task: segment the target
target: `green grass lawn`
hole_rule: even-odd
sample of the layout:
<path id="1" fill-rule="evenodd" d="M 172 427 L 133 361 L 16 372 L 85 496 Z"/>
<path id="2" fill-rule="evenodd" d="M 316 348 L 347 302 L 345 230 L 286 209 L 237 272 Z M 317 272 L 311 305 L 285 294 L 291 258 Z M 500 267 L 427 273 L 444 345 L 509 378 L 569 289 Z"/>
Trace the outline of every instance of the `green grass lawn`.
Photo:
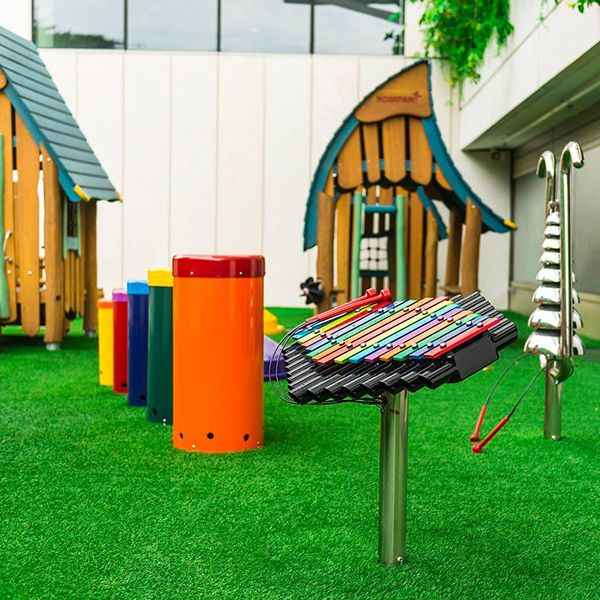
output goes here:
<path id="1" fill-rule="evenodd" d="M 600 366 L 579 358 L 575 374 L 565 386 L 562 441 L 554 444 L 543 439 L 543 383 L 540 379 L 513 419 L 480 456 L 471 453 L 468 439 L 484 397 L 502 368 L 520 353 L 526 332 L 524 320 L 518 317 L 522 340 L 504 352 L 501 362 L 461 384 L 417 393 L 410 400 L 408 563 L 394 569 L 377 564 L 378 488 L 378 410 L 367 406 L 300 407 L 283 403 L 265 388 L 266 447 L 259 451 L 228 455 L 188 454 L 172 449 L 169 427 L 147 424 L 143 409 L 127 407 L 125 399 L 98 385 L 96 342 L 82 337 L 79 325 L 57 353 L 46 352 L 41 341 L 6 335 L 0 342 L 0 599 L 99 598 L 457 598 L 599 598 L 600 575 Z M 489 407 L 487 429 L 505 414 L 537 368 L 534 358 L 520 364 Z M 304 318 L 305 311 L 274 310 L 287 327 Z M 227 378 L 236 371 L 234 362 L 223 370 L 223 402 L 227 397 Z"/>

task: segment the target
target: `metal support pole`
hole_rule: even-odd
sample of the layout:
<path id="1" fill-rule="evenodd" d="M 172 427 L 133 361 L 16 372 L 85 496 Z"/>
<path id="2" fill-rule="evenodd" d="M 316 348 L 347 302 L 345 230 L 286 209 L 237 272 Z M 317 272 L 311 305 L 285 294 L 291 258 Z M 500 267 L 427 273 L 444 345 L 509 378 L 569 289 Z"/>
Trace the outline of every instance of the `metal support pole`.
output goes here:
<path id="1" fill-rule="evenodd" d="M 550 372 L 550 367 L 546 367 L 546 374 L 545 399 L 544 422 L 544 435 L 546 439 L 556 441 L 561 440 L 561 410 L 562 384 L 556 381 Z"/>
<path id="2" fill-rule="evenodd" d="M 360 252 L 362 232 L 363 206 L 363 198 L 362 193 L 357 191 L 353 196 L 353 225 L 352 248 L 351 283 L 351 299 L 361 296 L 360 277 Z"/>
<path id="3" fill-rule="evenodd" d="M 381 415 L 380 456 L 380 494 L 379 559 L 381 563 L 392 566 L 405 562 L 407 493 L 406 479 L 407 465 L 408 394 L 405 390 L 397 394 L 386 394 L 386 402 Z"/>

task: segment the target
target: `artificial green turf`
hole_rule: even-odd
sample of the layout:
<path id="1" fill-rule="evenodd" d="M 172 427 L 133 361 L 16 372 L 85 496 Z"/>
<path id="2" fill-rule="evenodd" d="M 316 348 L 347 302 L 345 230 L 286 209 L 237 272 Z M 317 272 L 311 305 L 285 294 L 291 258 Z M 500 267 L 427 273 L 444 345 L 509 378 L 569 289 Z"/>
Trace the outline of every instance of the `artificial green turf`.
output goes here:
<path id="1" fill-rule="evenodd" d="M 377 564 L 378 454 L 378 409 L 364 406 L 302 407 L 285 404 L 266 389 L 266 448 L 256 452 L 216 456 L 182 453 L 171 448 L 169 427 L 147 424 L 143 409 L 126 407 L 124 398 L 98 386 L 95 341 L 72 334 L 59 353 L 46 353 L 40 341 L 8 336 L 0 341 L 0 598 L 354 598 L 598 598 L 600 577 L 599 489 L 600 459 L 599 366 L 585 359 L 578 360 L 576 373 L 565 386 L 562 443 L 551 443 L 542 438 L 543 389 L 541 379 L 507 428 L 479 456 L 471 453 L 468 439 L 484 396 L 504 365 L 522 352 L 520 343 L 505 351 L 500 363 L 459 385 L 418 392 L 410 400 L 409 465 L 408 564 L 393 569 Z M 506 411 L 535 371 L 535 359 L 522 363 L 491 404 L 486 427 L 491 427 Z M 307 313 L 275 311 L 288 327 Z M 227 379 L 235 374 L 235 359 L 223 371 L 223 402 L 227 397 Z"/>

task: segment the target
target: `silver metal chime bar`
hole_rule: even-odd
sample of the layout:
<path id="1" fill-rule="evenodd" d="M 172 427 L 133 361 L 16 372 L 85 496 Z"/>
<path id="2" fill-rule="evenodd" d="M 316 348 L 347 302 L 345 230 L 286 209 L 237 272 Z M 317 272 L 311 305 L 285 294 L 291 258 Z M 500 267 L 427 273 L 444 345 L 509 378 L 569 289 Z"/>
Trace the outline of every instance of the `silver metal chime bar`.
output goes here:
<path id="1" fill-rule="evenodd" d="M 571 211 L 571 167 L 580 168 L 585 164 L 582 151 L 577 142 L 569 142 L 562 150 L 558 166 L 552 152 L 546 150 L 540 157 L 537 167 L 537 175 L 546 180 L 545 215 L 545 225 L 540 262 L 541 266 L 536 278 L 539 284 L 533 295 L 533 302 L 538 305 L 529 318 L 529 326 L 535 328 L 526 341 L 524 351 L 538 355 L 541 367 L 545 370 L 546 381 L 544 427 L 544 434 L 547 439 L 558 441 L 561 437 L 561 415 L 562 385 L 573 373 L 573 356 L 583 354 L 583 343 L 573 329 L 582 327 L 582 318 L 573 306 L 579 302 L 579 296 L 573 286 L 575 279 L 573 271 Z"/>

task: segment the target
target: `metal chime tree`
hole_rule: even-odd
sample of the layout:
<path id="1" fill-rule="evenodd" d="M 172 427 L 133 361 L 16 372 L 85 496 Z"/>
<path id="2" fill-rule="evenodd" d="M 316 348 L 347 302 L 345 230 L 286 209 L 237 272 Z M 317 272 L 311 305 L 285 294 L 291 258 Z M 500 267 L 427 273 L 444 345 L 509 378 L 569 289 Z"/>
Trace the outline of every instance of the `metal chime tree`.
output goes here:
<path id="1" fill-rule="evenodd" d="M 540 259 L 541 267 L 536 277 L 538 284 L 533 296 L 533 301 L 537 306 L 529 318 L 529 325 L 535 328 L 526 341 L 525 352 L 539 355 L 541 368 L 545 370 L 546 379 L 544 433 L 546 438 L 558 441 L 561 437 L 561 406 L 562 384 L 574 373 L 573 356 L 583 354 L 583 343 L 573 329 L 582 328 L 582 318 L 572 305 L 579 303 L 579 296 L 573 285 L 575 279 L 573 271 L 571 225 L 571 190 L 570 173 L 572 167 L 581 168 L 584 163 L 582 150 L 577 142 L 570 142 L 563 148 L 558 166 L 552 151 L 544 152 L 538 162 L 537 175 L 546 180 L 546 214 L 542 253 Z"/>

